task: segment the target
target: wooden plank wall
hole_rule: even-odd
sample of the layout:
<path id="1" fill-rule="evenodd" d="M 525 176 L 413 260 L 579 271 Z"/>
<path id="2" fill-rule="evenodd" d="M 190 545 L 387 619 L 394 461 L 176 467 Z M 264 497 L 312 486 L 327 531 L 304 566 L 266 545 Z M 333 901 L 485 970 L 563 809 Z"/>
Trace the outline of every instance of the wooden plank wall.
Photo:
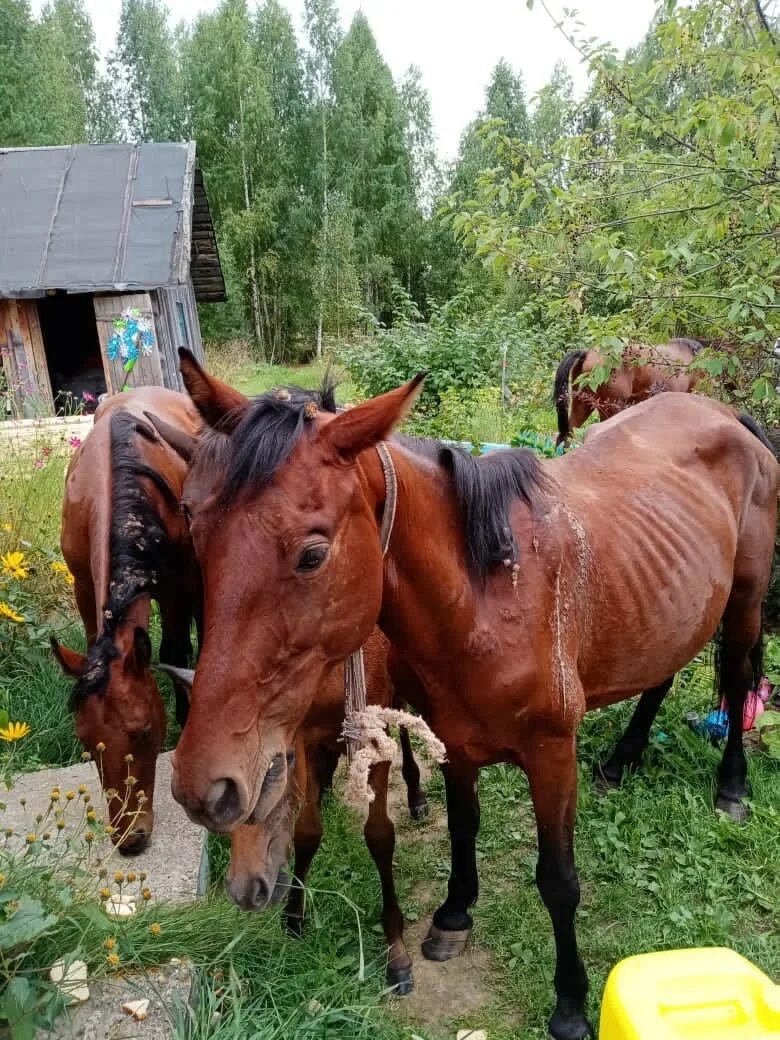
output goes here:
<path id="1" fill-rule="evenodd" d="M 53 396 L 37 308 L 35 300 L 0 299 L 0 348 L 7 385 L 11 391 L 9 398 L 15 418 L 28 418 L 55 414 Z"/>
<path id="2" fill-rule="evenodd" d="M 106 377 L 106 382 L 109 394 L 119 392 L 123 386 L 125 375 L 121 358 L 110 362 L 107 351 L 108 343 L 114 332 L 114 322 L 127 308 L 137 308 L 145 318 L 152 323 L 156 346 L 149 357 L 141 353 L 128 381 L 128 388 L 144 385 L 164 385 L 159 346 L 159 339 L 151 299 L 149 293 L 132 293 L 130 294 L 115 294 L 93 297 L 98 334 Z"/>
<path id="3" fill-rule="evenodd" d="M 164 355 L 175 376 L 175 382 L 165 383 L 177 389 L 184 389 L 180 381 L 178 350 L 180 346 L 187 347 L 202 364 L 205 360 L 197 310 L 192 282 L 190 279 L 187 284 L 179 287 L 162 288 L 155 293 L 156 301 L 156 308 L 159 312 L 161 325 L 166 326 L 165 338 L 169 341 Z"/>

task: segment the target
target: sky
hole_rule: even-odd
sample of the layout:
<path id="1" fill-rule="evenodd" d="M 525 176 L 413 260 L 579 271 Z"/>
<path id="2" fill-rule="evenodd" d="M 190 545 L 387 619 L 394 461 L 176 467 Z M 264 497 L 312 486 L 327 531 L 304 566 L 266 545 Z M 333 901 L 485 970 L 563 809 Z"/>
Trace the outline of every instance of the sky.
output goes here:
<path id="1" fill-rule="evenodd" d="M 362 10 L 370 22 L 380 50 L 397 80 L 411 63 L 420 67 L 430 97 L 439 153 L 446 160 L 456 156 L 461 131 L 482 107 L 485 85 L 495 64 L 503 57 L 523 75 L 530 96 L 547 82 L 557 59 L 565 60 L 579 93 L 585 88 L 587 76 L 577 54 L 554 26 L 537 1 L 530 12 L 524 0 L 337 0 L 345 29 L 356 11 Z M 655 0 L 581 0 L 577 7 L 585 35 L 610 42 L 622 52 L 642 39 L 655 9 Z M 122 0 L 85 0 L 94 24 L 99 48 L 104 55 L 113 45 Z M 166 0 L 174 21 L 193 19 L 199 12 L 215 8 L 218 0 Z M 302 35 L 303 0 L 283 0 Z M 548 0 L 555 13 L 576 4 L 577 0 Z M 43 0 L 35 0 L 33 7 L 39 10 Z"/>

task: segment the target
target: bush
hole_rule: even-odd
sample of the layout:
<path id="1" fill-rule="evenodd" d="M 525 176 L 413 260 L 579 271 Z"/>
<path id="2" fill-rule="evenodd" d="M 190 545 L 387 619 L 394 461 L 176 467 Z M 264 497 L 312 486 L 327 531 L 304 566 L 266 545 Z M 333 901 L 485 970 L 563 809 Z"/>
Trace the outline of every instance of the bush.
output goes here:
<path id="1" fill-rule="evenodd" d="M 522 425 L 552 430 L 556 425 L 552 403 L 552 378 L 559 359 L 566 349 L 563 337 L 536 327 L 529 311 L 510 312 L 494 310 L 476 317 L 464 317 L 458 297 L 434 314 L 429 325 L 404 323 L 344 350 L 339 354 L 361 394 L 372 396 L 388 391 L 423 370 L 428 373 L 411 424 L 415 431 L 432 435 L 487 441 L 505 439 Z"/>

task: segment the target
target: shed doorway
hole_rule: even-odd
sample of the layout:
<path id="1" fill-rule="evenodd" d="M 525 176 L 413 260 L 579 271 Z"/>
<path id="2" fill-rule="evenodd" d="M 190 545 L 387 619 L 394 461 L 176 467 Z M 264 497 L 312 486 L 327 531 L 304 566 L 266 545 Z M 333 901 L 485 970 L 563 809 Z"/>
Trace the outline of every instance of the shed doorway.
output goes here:
<path id="1" fill-rule="evenodd" d="M 100 395 L 106 392 L 106 380 L 97 329 L 92 295 L 59 293 L 41 298 L 37 302 L 39 319 L 54 400 L 55 414 L 94 413 Z"/>

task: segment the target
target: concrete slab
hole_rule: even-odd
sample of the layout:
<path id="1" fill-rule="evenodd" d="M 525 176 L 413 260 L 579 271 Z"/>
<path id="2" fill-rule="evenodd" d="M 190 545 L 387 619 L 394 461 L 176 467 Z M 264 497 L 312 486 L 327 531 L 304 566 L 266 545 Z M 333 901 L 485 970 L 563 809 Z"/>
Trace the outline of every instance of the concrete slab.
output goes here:
<path id="1" fill-rule="evenodd" d="M 154 970 L 112 978 L 90 984 L 91 995 L 88 1001 L 64 1012 L 51 1030 L 37 1032 L 36 1040 L 137 1040 L 168 1040 L 174 1033 L 173 1024 L 176 1006 L 181 1007 L 189 1001 L 193 978 L 190 963 L 184 961 Z M 149 999 L 148 1017 L 142 1021 L 133 1020 L 122 1009 L 123 1003 L 141 999 Z"/>
<path id="2" fill-rule="evenodd" d="M 148 885 L 152 891 L 154 900 L 180 902 L 190 901 L 205 892 L 208 876 L 208 863 L 206 855 L 206 831 L 190 822 L 183 810 L 173 799 L 170 790 L 171 752 L 161 755 L 157 767 L 154 802 L 155 814 L 154 832 L 148 848 L 138 856 L 124 858 L 106 841 L 100 844 L 98 853 L 105 865 L 109 859 L 113 870 L 146 871 Z M 102 807 L 102 816 L 107 819 L 97 769 L 89 762 L 67 767 L 56 767 L 22 775 L 11 791 L 3 795 L 6 808 L 2 815 L 3 827 L 11 826 L 19 836 L 49 828 L 53 831 L 52 821 L 42 824 L 34 823 L 37 814 L 45 814 L 49 808 L 51 788 L 59 786 L 64 801 L 67 790 L 77 791 L 80 784 L 86 785 L 93 805 Z M 83 823 L 83 809 L 80 801 L 71 804 L 64 818 L 72 824 Z M 20 805 L 21 798 L 27 802 L 25 806 Z"/>

